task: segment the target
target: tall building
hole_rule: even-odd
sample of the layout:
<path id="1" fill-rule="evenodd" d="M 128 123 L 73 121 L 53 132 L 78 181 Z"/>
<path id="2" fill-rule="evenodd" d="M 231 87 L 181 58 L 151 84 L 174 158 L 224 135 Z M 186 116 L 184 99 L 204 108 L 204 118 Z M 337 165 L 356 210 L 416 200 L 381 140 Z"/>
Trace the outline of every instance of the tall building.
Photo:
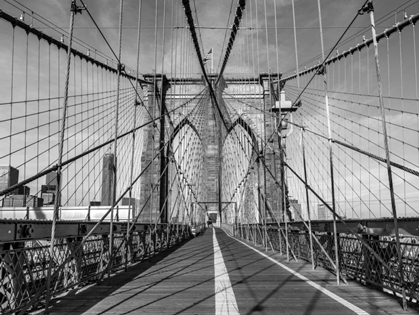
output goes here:
<path id="1" fill-rule="evenodd" d="M 0 191 L 4 190 L 18 183 L 19 174 L 19 170 L 9 165 L 0 165 Z M 18 192 L 17 190 L 11 193 L 17 194 Z"/>
<path id="2" fill-rule="evenodd" d="M 53 205 L 54 205 L 57 182 L 57 173 L 55 172 L 51 172 L 46 175 L 45 185 L 41 185 L 41 198 L 42 196 L 44 206 Z M 59 205 L 62 204 L 60 200 Z"/>
<path id="3" fill-rule="evenodd" d="M 290 199 L 289 201 L 292 208 L 293 208 L 293 212 L 294 220 L 297 221 L 301 221 L 302 219 L 302 207 L 300 203 L 299 203 L 297 199 Z"/>
<path id="4" fill-rule="evenodd" d="M 55 172 L 51 172 L 46 175 L 46 183 L 44 184 L 49 185 L 51 185 L 56 186 L 57 184 L 57 173 Z"/>
<path id="5" fill-rule="evenodd" d="M 113 204 L 115 200 L 115 188 L 116 186 L 114 180 L 114 171 L 116 163 L 116 159 L 113 153 L 107 153 L 103 158 L 102 182 L 101 201 L 101 206 L 109 206 Z"/>
<path id="6" fill-rule="evenodd" d="M 22 195 L 28 195 L 26 196 L 30 195 L 30 188 L 27 186 L 22 186 L 17 189 L 17 194 Z"/>
<path id="7" fill-rule="evenodd" d="M 42 207 L 43 205 L 43 199 L 36 196 L 28 195 L 8 195 L 10 196 L 6 196 L 3 200 L 3 207 Z"/>
<path id="8" fill-rule="evenodd" d="M 37 196 L 30 196 L 30 188 L 27 186 L 22 186 L 7 194 L 9 195 L 5 196 L 1 202 L 1 206 L 6 207 L 41 207 L 43 204 L 43 200 Z M 15 168 L 8 165 L 4 166 L 0 166 L 0 191 L 10 187 L 18 183 L 19 179 L 19 170 Z"/>
<path id="9" fill-rule="evenodd" d="M 333 218 L 333 216 L 330 210 L 323 204 L 318 204 L 318 220 L 332 220 Z M 332 203 L 330 202 L 328 202 L 328 205 L 332 207 Z"/>

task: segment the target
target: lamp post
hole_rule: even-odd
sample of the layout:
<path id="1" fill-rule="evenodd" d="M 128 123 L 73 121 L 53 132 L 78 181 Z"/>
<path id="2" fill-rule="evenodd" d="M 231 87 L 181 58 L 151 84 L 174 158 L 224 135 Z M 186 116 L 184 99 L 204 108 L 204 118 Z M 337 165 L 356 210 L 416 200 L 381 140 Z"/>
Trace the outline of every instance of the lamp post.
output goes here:
<path id="1" fill-rule="evenodd" d="M 284 162 L 286 146 L 286 141 L 287 137 L 293 132 L 293 129 L 288 127 L 288 114 L 296 111 L 299 105 L 292 106 L 292 102 L 286 100 L 285 93 L 283 90 L 280 93 L 279 101 L 276 101 L 274 106 L 270 109 L 276 116 L 276 121 L 275 125 L 277 136 L 280 153 L 280 161 L 281 165 L 280 167 L 281 181 L 282 199 L 280 203 L 281 207 L 283 220 L 285 224 L 286 242 L 286 250 L 287 260 L 289 260 L 289 255 L 287 215 L 286 203 L 287 199 L 286 190 L 287 185 L 286 180 Z"/>

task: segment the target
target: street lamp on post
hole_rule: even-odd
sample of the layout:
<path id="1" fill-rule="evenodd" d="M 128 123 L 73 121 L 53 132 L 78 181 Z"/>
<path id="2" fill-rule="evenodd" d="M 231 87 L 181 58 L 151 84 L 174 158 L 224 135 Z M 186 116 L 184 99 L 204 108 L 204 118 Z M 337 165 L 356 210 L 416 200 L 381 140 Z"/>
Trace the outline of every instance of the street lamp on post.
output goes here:
<path id="1" fill-rule="evenodd" d="M 286 146 L 286 139 L 293 131 L 293 127 L 289 128 L 288 119 L 288 113 L 295 112 L 300 105 L 300 101 L 293 106 L 292 101 L 286 101 L 284 89 L 280 93 L 280 100 L 275 102 L 275 105 L 271 109 L 272 112 L 275 113 L 277 122 L 275 123 L 277 129 L 278 141 L 280 151 L 281 167 L 281 181 L 283 186 L 285 179 L 284 159 Z M 283 220 L 286 221 L 286 212 L 285 204 L 283 203 L 281 204 L 283 205 L 282 210 Z M 283 194 L 284 196 L 284 189 Z"/>
<path id="2" fill-rule="evenodd" d="M 296 106 L 297 105 L 293 106 L 292 102 L 286 100 L 284 90 L 281 90 L 280 93 L 279 101 L 276 101 L 274 105 L 271 110 L 276 116 L 276 120 L 278 120 L 278 124 L 276 121 L 276 126 L 278 139 L 278 143 L 280 152 L 280 161 L 281 165 L 280 167 L 281 181 L 282 199 L 280 203 L 281 207 L 283 220 L 285 224 L 285 231 L 286 235 L 285 239 L 286 243 L 286 250 L 287 260 L 289 260 L 288 230 L 287 219 L 287 212 L 286 205 L 287 201 L 286 188 L 286 181 L 284 160 L 286 147 L 286 138 L 291 134 L 293 130 L 288 128 L 288 113 L 291 113 L 297 110 L 300 105 Z"/>

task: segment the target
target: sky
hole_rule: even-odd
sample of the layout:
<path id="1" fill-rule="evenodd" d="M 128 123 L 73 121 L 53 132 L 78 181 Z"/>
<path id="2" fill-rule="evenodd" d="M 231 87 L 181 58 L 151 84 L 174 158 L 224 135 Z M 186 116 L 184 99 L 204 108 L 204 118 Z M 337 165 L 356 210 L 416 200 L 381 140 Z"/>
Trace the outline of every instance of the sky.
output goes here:
<path id="1" fill-rule="evenodd" d="M 267 71 L 267 47 L 265 38 L 268 34 L 270 67 L 273 73 L 277 71 L 277 51 L 280 59 L 279 70 L 283 73 L 293 69 L 295 62 L 294 53 L 292 11 L 291 0 L 252 0 L 247 2 L 241 25 L 248 28 L 257 26 L 257 8 L 258 12 L 260 70 Z M 232 26 L 237 3 L 235 0 L 195 0 L 190 2 L 196 24 L 204 28 L 199 30 L 201 35 L 202 52 L 206 54 L 212 47 L 214 52 L 214 65 L 220 67 L 220 61 L 224 56 L 223 47 L 225 36 L 229 36 L 230 30 L 209 28 L 224 28 Z M 1 5 L 3 10 L 11 15 L 19 17 L 22 9 L 28 11 L 24 20 L 29 24 L 32 20 L 30 11 L 34 12 L 34 27 L 48 33 L 55 34 L 35 19 L 45 18 L 67 32 L 69 27 L 69 9 L 70 1 L 54 1 L 48 0 L 22 1 L 3 0 Z M 297 37 L 300 65 L 321 53 L 317 1 L 295 0 Z M 342 33 L 364 1 L 322 0 L 321 3 L 324 44 L 326 49 L 332 46 Z M 158 0 L 158 23 L 157 68 L 161 69 L 161 57 L 163 29 L 163 17 L 165 11 L 165 74 L 170 72 L 169 62 L 172 49 L 170 38 L 174 31 L 173 26 L 186 26 L 180 0 Z M 96 22 L 100 27 L 114 51 L 118 51 L 119 0 L 85 0 L 84 2 Z M 141 28 L 140 73 L 149 73 L 154 69 L 155 29 L 155 12 L 156 0 L 142 0 Z M 139 1 L 125 0 L 123 6 L 122 63 L 135 70 L 136 64 L 137 33 Z M 395 20 L 400 21 L 404 15 L 401 11 L 407 10 L 408 15 L 418 13 L 418 1 L 374 0 L 376 20 L 390 13 L 390 18 L 377 24 L 378 32 L 393 25 Z M 75 25 L 74 36 L 110 57 L 112 53 L 96 29 L 87 13 L 84 12 L 75 16 Z M 232 59 L 238 58 L 242 50 L 250 49 L 250 40 L 246 46 L 246 35 L 252 33 L 257 35 L 255 30 L 244 30 L 237 36 L 235 46 L 239 50 Z M 368 24 L 368 15 L 359 16 L 348 34 L 355 34 Z M 363 33 L 369 38 L 370 30 L 358 35 L 358 43 L 362 40 Z M 275 41 L 275 18 L 277 22 L 277 47 Z M 232 60 L 230 71 L 237 71 Z M 58 31 L 54 36 L 59 38 L 62 31 Z M 242 68 L 241 72 L 248 72 L 246 68 Z M 175 20 L 171 20 L 173 11 Z M 268 28 L 266 35 L 266 18 Z M 166 11 L 162 9 L 166 4 Z M 247 64 L 250 71 L 251 65 Z M 357 39 L 352 42 L 353 46 Z"/>
<path id="2" fill-rule="evenodd" d="M 225 72 L 225 76 L 254 76 L 267 71 L 291 74 L 296 70 L 293 30 L 293 20 L 291 0 L 252 0 L 247 2 L 241 25 Z M 195 53 L 191 45 L 189 32 L 180 0 L 142 0 L 139 73 L 163 72 L 169 76 L 200 76 L 200 71 Z M 220 68 L 238 0 L 190 0 L 197 29 L 202 57 L 212 48 L 214 69 Z M 64 34 L 64 42 L 68 43 L 68 33 L 71 1 L 33 0 L 0 0 L 0 9 L 18 19 L 25 10 L 24 22 L 58 39 Z M 321 50 L 317 2 L 313 0 L 295 0 L 298 55 L 300 68 L 313 66 L 320 61 Z M 324 49 L 331 48 L 357 13 L 364 1 L 330 0 L 321 0 Z M 74 48 L 82 52 L 87 52 L 104 63 L 115 58 L 86 11 L 75 16 L 74 33 L 75 39 Z M 89 11 L 115 53 L 119 52 L 119 0 L 83 0 Z M 123 4 L 121 61 L 129 69 L 136 69 L 139 1 L 125 0 Z M 418 13 L 418 1 L 374 0 L 375 12 L 378 33 L 402 20 L 406 11 L 408 16 Z M 10 99 L 10 66 L 12 28 L 9 23 L 0 20 L 0 69 L 6 76 L 0 77 L 0 103 L 7 103 Z M 371 38 L 368 15 L 359 15 L 343 41 L 348 43 L 338 46 L 339 53 L 363 41 L 363 36 Z M 391 59 L 391 71 L 396 78 L 390 89 L 394 95 L 401 95 L 400 81 L 404 83 L 406 97 L 417 98 L 415 87 L 417 81 L 412 80 L 413 67 L 411 62 L 405 62 L 403 72 L 410 74 L 409 79 L 403 81 L 399 79 L 398 59 Z M 26 92 L 23 84 L 15 85 L 14 101 L 23 100 L 27 93 L 29 99 L 37 98 L 37 54 L 29 56 L 30 73 L 34 73 Z M 26 34 L 16 31 L 15 50 L 15 81 L 23 82 Z M 412 57 L 413 44 L 410 30 L 401 37 L 405 61 Z M 40 64 L 45 65 L 47 51 L 44 44 L 40 49 Z M 0 134 L 8 134 L 8 123 L 0 122 Z M 362 86 L 362 93 L 374 94 L 374 84 L 369 87 Z M 37 39 L 29 38 L 29 46 L 36 51 Z M 155 46 L 155 24 L 156 4 L 158 5 L 157 16 L 157 38 Z M 419 103 L 411 101 L 404 104 L 406 110 Z M 188 73 L 179 73 L 184 64 L 188 64 Z M 21 139 L 13 143 L 15 148 L 24 145 Z M 353 66 L 367 72 L 363 63 Z M 17 132 L 23 125 L 15 124 L 13 132 Z M 342 91 L 347 88 L 337 84 L 334 88 Z M 0 154 L 9 148 L 5 145 L 1 145 Z M 39 92 L 41 96 L 46 96 L 42 85 Z M 14 115 L 23 110 L 16 105 Z M 383 52 L 383 43 L 381 53 L 382 62 L 386 62 Z M 398 51 L 393 51 L 392 58 L 398 58 Z M 339 75 L 337 66 L 331 73 Z M 44 80 L 46 73 L 41 73 L 40 81 Z M 373 149 L 364 143 L 366 151 Z M 162 44 L 164 38 L 164 52 L 162 57 Z M 28 120 L 29 127 L 36 122 Z M 418 41 L 418 25 L 415 32 Z M 29 142 L 34 135 L 28 134 Z M 362 126 L 367 122 L 358 121 Z M 212 66 L 209 61 L 207 71 Z M 371 81 L 375 71 L 371 71 Z M 334 79 L 330 77 L 330 82 L 334 84 Z M 66 57 L 62 54 L 62 63 Z"/>

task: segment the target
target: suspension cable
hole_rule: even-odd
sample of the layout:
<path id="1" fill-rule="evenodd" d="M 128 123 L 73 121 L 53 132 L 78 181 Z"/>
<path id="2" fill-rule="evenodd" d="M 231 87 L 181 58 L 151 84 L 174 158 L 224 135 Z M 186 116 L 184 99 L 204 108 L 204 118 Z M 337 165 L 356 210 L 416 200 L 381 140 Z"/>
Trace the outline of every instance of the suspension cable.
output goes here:
<path id="1" fill-rule="evenodd" d="M 234 24 L 233 24 L 231 33 L 229 41 L 227 46 L 225 55 L 216 83 L 217 84 L 221 78 L 223 74 L 231 52 L 240 23 L 242 18 L 243 12 L 245 8 L 246 0 L 239 0 L 238 6 L 236 10 L 236 14 L 234 20 Z"/>

